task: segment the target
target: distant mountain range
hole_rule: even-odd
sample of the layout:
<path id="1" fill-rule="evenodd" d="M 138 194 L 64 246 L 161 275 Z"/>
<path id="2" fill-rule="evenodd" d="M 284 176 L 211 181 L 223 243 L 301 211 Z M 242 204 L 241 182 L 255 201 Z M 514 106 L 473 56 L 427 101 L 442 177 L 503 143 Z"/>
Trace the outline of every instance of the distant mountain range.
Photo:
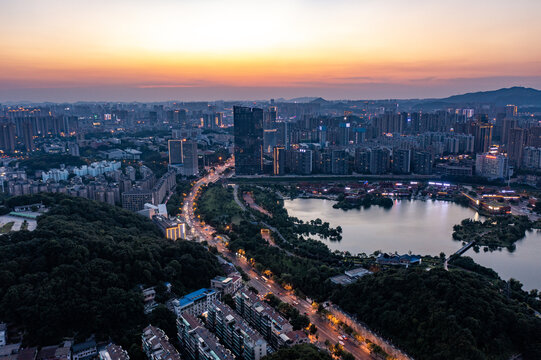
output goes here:
<path id="1" fill-rule="evenodd" d="M 510 88 L 503 88 L 498 90 L 490 91 L 468 93 L 460 95 L 456 95 L 443 99 L 439 99 L 439 101 L 450 103 L 492 103 L 499 105 L 513 104 L 519 106 L 531 105 L 536 106 L 541 106 L 541 91 L 532 88 L 518 87 L 512 87 Z"/>
<path id="2" fill-rule="evenodd" d="M 512 104 L 519 106 L 533 106 L 537 107 L 541 106 L 541 91 L 536 89 L 523 87 L 512 87 L 489 91 L 475 92 L 452 96 L 445 98 L 411 99 L 395 100 L 400 103 L 408 103 L 417 107 L 440 107 L 452 104 L 474 105 L 475 104 L 489 103 L 501 106 Z M 320 97 L 300 97 L 288 100 L 282 99 L 277 99 L 278 102 L 284 101 L 302 103 L 319 103 L 324 106 L 327 103 L 332 103 L 332 101 L 328 101 Z M 389 100 L 380 100 L 384 102 Z"/>

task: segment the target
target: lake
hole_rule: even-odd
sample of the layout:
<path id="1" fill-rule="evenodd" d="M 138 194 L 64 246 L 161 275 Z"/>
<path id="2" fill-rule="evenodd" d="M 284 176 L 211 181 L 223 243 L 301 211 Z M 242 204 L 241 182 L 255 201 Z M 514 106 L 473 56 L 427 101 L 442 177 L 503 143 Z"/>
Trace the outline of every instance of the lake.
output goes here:
<path id="1" fill-rule="evenodd" d="M 415 254 L 436 256 L 443 252 L 448 256 L 458 250 L 463 245 L 452 239 L 452 227 L 467 217 L 476 220 L 483 219 L 475 210 L 446 201 L 396 200 L 391 210 L 376 206 L 365 209 L 345 211 L 333 208 L 334 201 L 317 199 L 296 199 L 284 201 L 289 214 L 305 221 L 319 218 L 329 223 L 333 227 L 340 225 L 343 230 L 341 242 L 323 241 L 333 250 L 348 251 L 353 254 L 365 253 L 371 255 L 374 251 L 406 253 L 410 251 Z M 501 251 L 475 253 L 471 248 L 465 255 L 472 257 L 477 263 L 495 270 L 505 280 L 512 277 L 522 282 L 527 290 L 534 288 L 541 289 L 541 234 L 536 231 L 527 233 L 525 238 L 516 243 L 516 249 L 512 254 L 505 249 Z"/>

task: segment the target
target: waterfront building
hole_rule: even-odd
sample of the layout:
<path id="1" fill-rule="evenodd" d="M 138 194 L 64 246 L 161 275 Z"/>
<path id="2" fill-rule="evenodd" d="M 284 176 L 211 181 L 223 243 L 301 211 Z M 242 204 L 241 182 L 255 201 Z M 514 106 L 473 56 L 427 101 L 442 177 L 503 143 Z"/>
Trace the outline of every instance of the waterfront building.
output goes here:
<path id="1" fill-rule="evenodd" d="M 390 150 L 386 148 L 377 148 L 370 150 L 370 173 L 378 175 L 379 174 L 385 174 L 389 172 L 390 164 Z"/>
<path id="2" fill-rule="evenodd" d="M 393 151 L 393 157 L 392 161 L 393 163 L 392 167 L 394 173 L 399 174 L 409 174 L 411 170 L 411 149 L 397 149 Z"/>
<path id="3" fill-rule="evenodd" d="M 476 175 L 484 177 L 488 179 L 503 179 L 507 178 L 509 169 L 508 168 L 508 158 L 504 155 L 493 155 L 488 153 L 486 154 L 478 154 L 476 158 L 476 169 L 475 171 Z"/>
<path id="4" fill-rule="evenodd" d="M 356 148 L 355 150 L 354 165 L 355 172 L 362 174 L 368 174 L 370 171 L 370 157 L 371 153 L 369 149 L 361 148 Z"/>
<path id="5" fill-rule="evenodd" d="M 431 152 L 427 151 L 413 151 L 413 173 L 423 175 L 428 175 L 432 174 L 433 162 L 433 156 Z"/>
<path id="6" fill-rule="evenodd" d="M 409 254 L 402 255 L 388 254 L 384 253 L 379 255 L 376 260 L 377 263 L 383 265 L 400 265 L 408 267 L 409 265 L 420 264 L 422 260 L 419 255 L 407 255 Z"/>
<path id="7" fill-rule="evenodd" d="M 349 158 L 348 154 L 346 150 L 333 150 L 331 154 L 331 170 L 332 174 L 339 175 L 348 175 L 349 166 L 348 161 L 349 163 Z"/>

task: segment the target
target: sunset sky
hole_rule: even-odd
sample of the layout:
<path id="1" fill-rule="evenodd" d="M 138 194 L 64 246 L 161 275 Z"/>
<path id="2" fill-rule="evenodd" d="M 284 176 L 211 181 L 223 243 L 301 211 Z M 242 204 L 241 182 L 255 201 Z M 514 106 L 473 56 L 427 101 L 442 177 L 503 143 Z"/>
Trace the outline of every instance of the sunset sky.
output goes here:
<path id="1" fill-rule="evenodd" d="M 152 0 L 0 0 L 0 102 L 21 100 L 42 101 L 109 100 L 113 101 L 198 100 L 317 96 L 333 99 L 441 97 L 464 92 L 495 89 L 514 85 L 541 88 L 541 1 L 537 0 L 406 0 Z"/>

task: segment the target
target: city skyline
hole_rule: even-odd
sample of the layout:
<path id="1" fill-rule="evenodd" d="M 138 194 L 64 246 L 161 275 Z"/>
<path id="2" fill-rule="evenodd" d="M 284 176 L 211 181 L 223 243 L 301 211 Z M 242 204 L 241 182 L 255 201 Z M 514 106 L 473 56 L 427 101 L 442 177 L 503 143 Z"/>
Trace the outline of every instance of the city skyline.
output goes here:
<path id="1" fill-rule="evenodd" d="M 215 100 L 259 99 L 275 97 L 321 96 L 330 99 L 360 99 L 444 97 L 464 92 L 487 90 L 515 85 L 541 88 L 541 46 L 534 35 L 541 33 L 541 27 L 536 18 L 541 4 L 535 1 L 460 1 L 447 4 L 420 0 L 405 4 L 397 0 L 356 2 L 345 0 L 331 2 L 318 0 L 276 1 L 270 5 L 239 0 L 225 3 L 214 1 L 199 2 L 162 0 L 150 4 L 143 1 L 95 1 L 90 4 L 77 1 L 7 1 L 3 5 L 5 17 L 1 23 L 3 56 L 0 60 L 0 101 L 106 101 Z"/>

